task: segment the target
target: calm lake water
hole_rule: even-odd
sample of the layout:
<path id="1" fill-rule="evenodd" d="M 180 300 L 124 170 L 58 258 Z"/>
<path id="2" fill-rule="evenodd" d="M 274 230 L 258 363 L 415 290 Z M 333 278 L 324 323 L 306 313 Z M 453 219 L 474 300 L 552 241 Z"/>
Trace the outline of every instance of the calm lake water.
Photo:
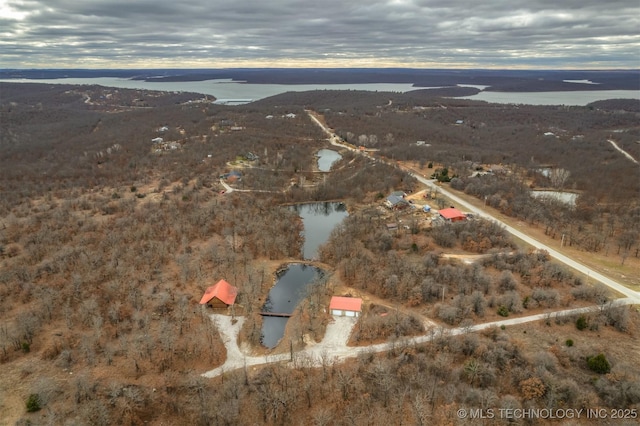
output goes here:
<path id="1" fill-rule="evenodd" d="M 327 149 L 323 149 L 317 152 L 318 160 L 318 167 L 320 171 L 326 172 L 330 171 L 333 164 L 341 159 L 342 157 L 338 152 L 331 150 Z"/>
<path id="2" fill-rule="evenodd" d="M 357 90 L 389 92 L 406 92 L 414 90 L 427 89 L 423 87 L 415 87 L 407 83 L 386 83 L 306 85 L 252 84 L 228 80 L 211 80 L 192 82 L 150 82 L 108 77 L 98 78 L 77 78 L 33 80 L 27 79 L 4 79 L 0 82 L 16 82 L 62 84 L 95 84 L 110 87 L 150 90 L 195 92 L 213 96 L 218 100 L 233 99 L 247 99 L 256 100 L 291 91 L 328 90 Z M 534 92 L 519 93 L 511 92 L 481 92 L 473 96 L 466 97 L 462 99 L 484 100 L 488 102 L 509 104 L 550 105 L 585 105 L 593 101 L 616 98 L 640 99 L 640 91 L 628 90 L 613 90 L 605 91 Z M 481 88 L 486 86 L 477 86 Z"/>
<path id="3" fill-rule="evenodd" d="M 227 80 L 211 80 L 191 82 L 151 82 L 108 77 L 98 78 L 77 78 L 32 80 L 28 79 L 5 79 L 0 81 L 7 82 L 60 84 L 73 84 L 100 85 L 108 87 L 149 90 L 194 92 L 214 96 L 217 100 L 232 99 L 246 99 L 257 100 L 283 93 L 293 91 L 298 92 L 316 90 L 354 90 L 392 92 L 404 92 L 421 89 L 406 83 L 379 83 L 357 84 L 295 85 L 267 84 L 251 84 Z"/>
<path id="4" fill-rule="evenodd" d="M 525 93 L 505 92 L 480 92 L 474 96 L 462 97 L 462 99 L 480 100 L 492 103 L 509 104 L 548 105 L 562 105 L 583 106 L 599 100 L 624 98 L 622 99 L 640 99 L 640 91 L 626 90 L 605 90 L 601 91 L 567 91 L 545 92 L 529 92 Z"/>
<path id="5" fill-rule="evenodd" d="M 285 313 L 292 313 L 297 305 L 307 294 L 308 286 L 325 273 L 321 269 L 302 263 L 295 263 L 290 265 L 278 275 L 276 283 L 270 291 L 263 310 L 268 312 Z M 327 202 L 295 205 L 291 207 L 302 217 L 305 237 L 303 252 L 304 259 L 311 259 L 317 255 L 318 247 L 326 242 L 335 226 L 341 222 L 348 214 L 345 204 L 340 202 Z M 284 317 L 275 317 L 263 316 L 262 344 L 269 348 L 275 347 L 284 334 L 285 329 L 288 318 Z"/>

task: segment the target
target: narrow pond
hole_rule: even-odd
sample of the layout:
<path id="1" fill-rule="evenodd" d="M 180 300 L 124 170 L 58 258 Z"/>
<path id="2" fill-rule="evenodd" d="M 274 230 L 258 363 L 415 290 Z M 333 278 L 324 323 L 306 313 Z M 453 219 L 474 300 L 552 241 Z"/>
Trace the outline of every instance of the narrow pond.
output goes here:
<path id="1" fill-rule="evenodd" d="M 276 284 L 270 291 L 266 302 L 263 308 L 263 312 L 271 312 L 281 314 L 291 314 L 301 300 L 305 298 L 308 286 L 317 279 L 322 277 L 324 273 L 321 269 L 313 266 L 301 263 L 291 264 L 283 271 L 277 275 L 277 280 Z M 262 337 L 262 344 L 269 348 L 274 348 L 283 336 L 288 318 L 289 317 L 263 316 Z"/>
<path id="2" fill-rule="evenodd" d="M 324 271 L 319 268 L 303 263 L 293 263 L 277 275 L 277 281 L 270 291 L 262 311 L 280 314 L 289 314 L 293 312 L 300 301 L 306 296 L 309 285 L 324 275 Z M 304 234 L 303 259 L 310 260 L 317 256 L 318 247 L 327 241 L 332 231 L 348 214 L 345 204 L 340 202 L 326 202 L 295 205 L 291 207 L 299 214 L 303 221 L 304 227 Z M 262 337 L 262 344 L 266 347 L 271 348 L 275 347 L 283 336 L 288 317 L 263 316 Z"/>

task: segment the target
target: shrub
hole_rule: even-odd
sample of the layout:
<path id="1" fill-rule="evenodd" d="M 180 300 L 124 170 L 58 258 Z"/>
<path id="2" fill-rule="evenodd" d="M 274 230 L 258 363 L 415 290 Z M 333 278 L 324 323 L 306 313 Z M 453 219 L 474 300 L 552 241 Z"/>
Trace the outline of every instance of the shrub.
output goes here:
<path id="1" fill-rule="evenodd" d="M 439 308 L 438 316 L 442 320 L 448 324 L 452 325 L 456 323 L 458 319 L 459 312 L 458 308 L 454 306 L 444 305 Z"/>
<path id="2" fill-rule="evenodd" d="M 501 305 L 506 307 L 509 312 L 518 313 L 522 311 L 522 302 L 518 293 L 514 291 L 509 291 L 503 295 L 499 300 Z"/>
<path id="3" fill-rule="evenodd" d="M 532 298 L 540 305 L 546 307 L 556 307 L 559 303 L 560 297 L 558 292 L 554 289 L 549 289 L 535 288 L 532 294 Z"/>
<path id="4" fill-rule="evenodd" d="M 601 374 L 605 374 L 610 372 L 611 366 L 609 362 L 606 358 L 604 354 L 601 353 L 597 355 L 592 357 L 587 357 L 587 362 L 589 369 L 597 373 Z"/>
<path id="5" fill-rule="evenodd" d="M 513 275 L 510 271 L 506 270 L 502 272 L 498 282 L 500 291 L 508 291 L 515 290 L 517 284 L 515 279 Z"/>
<path id="6" fill-rule="evenodd" d="M 39 411 L 41 408 L 41 403 L 40 398 L 38 394 L 30 394 L 26 402 L 26 406 L 27 412 L 32 412 Z"/>
<path id="7" fill-rule="evenodd" d="M 545 394 L 546 388 L 543 382 L 537 377 L 531 377 L 531 378 L 521 381 L 520 384 L 521 391 L 525 400 L 532 400 L 540 398 Z"/>
<path id="8" fill-rule="evenodd" d="M 583 315 L 581 315 L 576 321 L 576 328 L 579 330 L 583 330 L 587 328 L 588 327 L 588 323 L 587 318 Z"/>
<path id="9" fill-rule="evenodd" d="M 566 343 L 566 346 L 571 347 L 575 344 L 574 343 L 572 339 L 567 339 L 565 343 Z"/>
<path id="10" fill-rule="evenodd" d="M 503 317 L 507 317 L 509 315 L 509 311 L 507 307 L 503 305 L 500 305 L 497 310 L 497 314 Z"/>
<path id="11" fill-rule="evenodd" d="M 630 312 L 628 306 L 622 306 L 620 307 L 611 307 L 604 310 L 603 312 L 606 318 L 607 324 L 613 326 L 619 331 L 627 331 L 629 326 L 630 318 Z"/>

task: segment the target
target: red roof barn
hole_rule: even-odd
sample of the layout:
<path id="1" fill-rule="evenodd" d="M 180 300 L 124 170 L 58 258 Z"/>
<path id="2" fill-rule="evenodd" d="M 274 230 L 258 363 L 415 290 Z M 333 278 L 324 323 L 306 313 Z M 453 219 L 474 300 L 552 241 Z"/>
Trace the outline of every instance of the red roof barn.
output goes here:
<path id="1" fill-rule="evenodd" d="M 452 222 L 454 222 L 466 220 L 466 215 L 457 209 L 455 208 L 447 208 L 445 209 L 439 210 L 439 213 L 441 217 L 447 221 Z"/>
<path id="2" fill-rule="evenodd" d="M 208 287 L 199 303 L 202 304 L 207 304 L 215 308 L 225 308 L 234 304 L 237 294 L 237 288 L 222 279 L 215 284 L 215 285 Z"/>
<path id="3" fill-rule="evenodd" d="M 342 316 L 356 317 L 360 315 L 362 308 L 362 299 L 360 298 L 346 297 L 332 296 L 329 307 L 331 315 Z"/>

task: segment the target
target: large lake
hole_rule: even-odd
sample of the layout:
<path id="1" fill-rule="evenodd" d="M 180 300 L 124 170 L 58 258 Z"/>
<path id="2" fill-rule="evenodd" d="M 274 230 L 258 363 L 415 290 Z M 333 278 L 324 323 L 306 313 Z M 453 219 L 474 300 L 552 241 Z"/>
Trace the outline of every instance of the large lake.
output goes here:
<path id="1" fill-rule="evenodd" d="M 1 82 L 65 84 L 95 84 L 110 87 L 151 90 L 195 92 L 213 96 L 219 100 L 230 99 L 239 99 L 256 100 L 291 91 L 330 90 L 356 90 L 390 92 L 406 92 L 414 90 L 428 89 L 424 87 L 415 87 L 407 83 L 330 84 L 306 85 L 252 84 L 227 80 L 211 80 L 191 82 L 151 82 L 108 77 L 98 78 L 74 78 L 33 80 L 29 79 L 2 79 Z M 640 99 L 640 91 L 628 90 L 613 90 L 609 91 L 532 92 L 521 93 L 515 92 L 481 92 L 463 99 L 481 100 L 494 103 L 513 104 L 546 105 L 585 105 L 594 101 L 615 98 Z"/>
<path id="2" fill-rule="evenodd" d="M 210 80 L 190 82 L 151 82 L 108 77 L 98 78 L 75 78 L 53 79 L 4 79 L 0 82 L 36 83 L 59 84 L 73 84 L 100 85 L 108 87 L 168 91 L 178 91 L 200 93 L 213 96 L 217 99 L 246 99 L 257 100 L 291 91 L 332 90 L 354 90 L 392 92 L 404 92 L 421 89 L 406 83 L 333 84 L 315 85 L 250 84 L 228 80 Z"/>
<path id="3" fill-rule="evenodd" d="M 614 99 L 640 99 L 640 91 L 626 90 L 604 90 L 600 91 L 566 91 L 544 92 L 528 92 L 524 93 L 508 92 L 497 92 L 483 91 L 473 96 L 465 97 L 461 99 L 467 99 L 484 101 L 492 103 L 509 104 L 546 105 L 562 105 L 583 106 L 599 100 Z"/>

